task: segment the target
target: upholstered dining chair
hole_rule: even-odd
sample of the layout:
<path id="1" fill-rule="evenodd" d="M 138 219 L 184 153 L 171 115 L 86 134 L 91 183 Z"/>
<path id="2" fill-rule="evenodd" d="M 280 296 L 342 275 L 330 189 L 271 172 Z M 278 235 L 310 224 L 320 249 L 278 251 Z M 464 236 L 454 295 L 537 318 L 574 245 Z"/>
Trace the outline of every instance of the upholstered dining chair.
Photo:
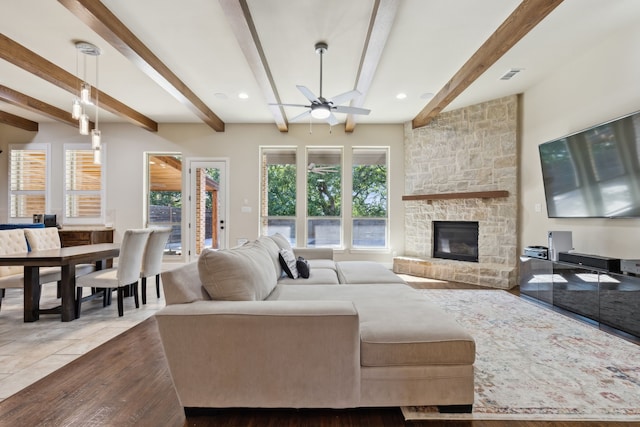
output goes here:
<path id="1" fill-rule="evenodd" d="M 28 252 L 28 248 L 23 229 L 8 229 L 6 230 L 0 230 L 0 255 L 8 255 Z M 0 266 L 0 307 L 2 299 L 5 295 L 5 289 L 12 288 L 19 288 L 24 289 L 24 277 L 23 272 L 24 270 L 22 266 Z M 39 272 L 41 285 L 45 283 L 61 281 L 61 272 L 60 268 L 54 267 L 42 267 Z"/>
<path id="2" fill-rule="evenodd" d="M 124 313 L 124 292 L 126 288 L 132 288 L 136 307 L 139 308 L 138 289 L 138 282 L 144 251 L 151 229 L 130 229 L 125 231 L 121 244 L 117 267 L 100 270 L 76 278 L 77 293 L 76 298 L 76 317 L 80 317 L 83 288 L 88 287 L 103 290 L 103 306 L 107 306 L 113 289 L 117 290 L 118 315 L 122 317 Z M 88 298 L 93 298 L 100 293 L 89 296 Z"/>
<path id="3" fill-rule="evenodd" d="M 62 248 L 58 230 L 56 227 L 47 227 L 45 228 L 38 228 L 24 229 L 24 234 L 29 245 L 33 251 L 41 250 L 56 249 Z M 76 276 L 80 276 L 95 271 L 95 264 L 79 264 L 75 266 Z"/>
<path id="4" fill-rule="evenodd" d="M 146 284 L 147 278 L 155 276 L 156 292 L 157 297 L 160 298 L 160 275 L 162 267 L 162 262 L 164 250 L 172 230 L 172 227 L 162 227 L 160 228 L 153 228 L 151 233 L 147 241 L 145 249 L 140 273 L 141 281 L 142 304 L 146 304 Z"/>

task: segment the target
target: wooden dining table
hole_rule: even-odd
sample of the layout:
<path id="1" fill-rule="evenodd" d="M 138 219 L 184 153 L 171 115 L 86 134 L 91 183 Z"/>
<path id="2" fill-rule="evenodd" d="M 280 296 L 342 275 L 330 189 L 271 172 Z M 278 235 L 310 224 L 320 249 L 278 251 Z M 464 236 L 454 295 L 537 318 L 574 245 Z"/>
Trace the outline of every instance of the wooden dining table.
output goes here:
<path id="1" fill-rule="evenodd" d="M 97 269 L 102 269 L 107 261 L 117 257 L 120 251 L 120 244 L 112 243 L 86 245 L 5 255 L 0 255 L 0 266 L 14 266 L 18 265 L 24 267 L 24 322 L 33 322 L 38 320 L 41 313 L 45 313 L 39 308 L 41 287 L 39 281 L 39 267 L 46 267 L 57 266 L 61 267 L 61 280 L 60 284 L 61 306 L 45 311 L 47 312 L 60 313 L 62 322 L 68 322 L 76 319 L 75 306 L 75 295 L 76 291 L 75 272 L 77 264 L 95 263 Z"/>

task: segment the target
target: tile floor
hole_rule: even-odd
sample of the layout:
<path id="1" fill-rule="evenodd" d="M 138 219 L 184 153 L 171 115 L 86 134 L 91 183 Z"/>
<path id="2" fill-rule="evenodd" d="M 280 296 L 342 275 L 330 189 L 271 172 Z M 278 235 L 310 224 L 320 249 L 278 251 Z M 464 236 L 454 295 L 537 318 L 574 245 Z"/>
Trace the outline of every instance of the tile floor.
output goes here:
<path id="1" fill-rule="evenodd" d="M 118 317 L 116 297 L 114 293 L 112 305 L 104 308 L 100 298 L 82 304 L 81 317 L 71 322 L 61 322 L 59 315 L 41 315 L 37 322 L 23 323 L 23 289 L 7 289 L 0 308 L 0 401 L 1 401 L 91 350 L 148 318 L 165 305 L 162 289 L 160 300 L 155 295 L 155 280 L 147 280 L 147 303 L 136 310 L 133 298 L 125 298 L 124 317 Z M 46 308 L 59 305 L 59 301 L 56 297 L 56 284 L 45 284 L 42 290 L 41 307 Z M 164 270 L 176 267 L 180 264 L 173 263 L 162 266 Z"/>

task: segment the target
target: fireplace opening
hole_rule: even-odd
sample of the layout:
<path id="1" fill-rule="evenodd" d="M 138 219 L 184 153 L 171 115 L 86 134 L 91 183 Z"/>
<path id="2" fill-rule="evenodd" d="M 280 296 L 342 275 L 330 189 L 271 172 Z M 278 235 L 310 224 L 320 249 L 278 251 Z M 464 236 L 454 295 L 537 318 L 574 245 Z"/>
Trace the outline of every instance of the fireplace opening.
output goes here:
<path id="1" fill-rule="evenodd" d="M 478 262 L 478 244 L 479 226 L 478 222 L 462 221 L 433 221 L 433 229 L 434 233 L 433 246 L 433 257 L 473 262 Z"/>

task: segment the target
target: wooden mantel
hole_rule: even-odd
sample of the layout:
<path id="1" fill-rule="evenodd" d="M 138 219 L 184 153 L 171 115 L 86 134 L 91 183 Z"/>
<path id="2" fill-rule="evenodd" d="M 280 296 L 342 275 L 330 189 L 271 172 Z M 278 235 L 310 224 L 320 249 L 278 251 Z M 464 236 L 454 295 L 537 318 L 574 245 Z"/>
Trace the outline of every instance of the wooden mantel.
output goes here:
<path id="1" fill-rule="evenodd" d="M 480 198 L 504 198 L 509 196 L 509 192 L 505 190 L 496 190 L 494 191 L 468 192 L 460 193 L 447 193 L 431 194 L 409 195 L 402 196 L 402 201 L 425 200 L 459 199 Z"/>

